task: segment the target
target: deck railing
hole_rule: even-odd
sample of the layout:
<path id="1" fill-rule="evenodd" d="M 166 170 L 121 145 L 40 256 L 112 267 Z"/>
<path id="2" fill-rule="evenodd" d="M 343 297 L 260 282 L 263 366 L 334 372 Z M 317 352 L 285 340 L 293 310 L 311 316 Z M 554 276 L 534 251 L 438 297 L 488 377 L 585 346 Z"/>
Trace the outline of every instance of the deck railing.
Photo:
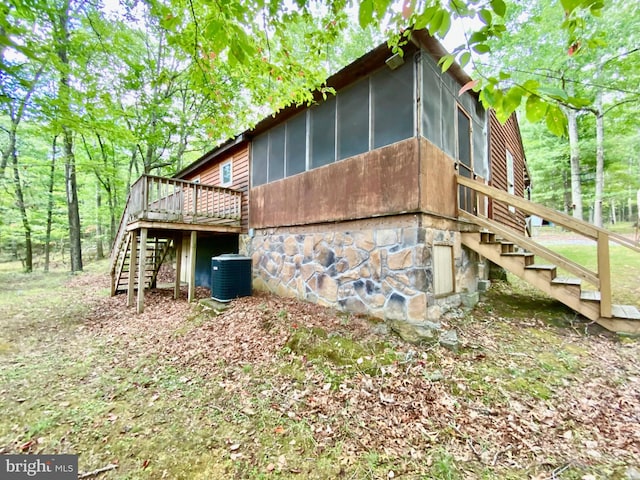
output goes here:
<path id="1" fill-rule="evenodd" d="M 457 175 L 456 180 L 461 190 L 470 190 L 478 202 L 483 202 L 485 196 L 514 207 L 530 215 L 535 215 L 597 242 L 597 268 L 595 272 L 566 258 L 548 249 L 529 239 L 524 238 L 507 228 L 502 229 L 498 233 L 507 240 L 515 242 L 524 248 L 552 262 L 559 267 L 564 269 L 594 285 L 600 292 L 600 315 L 605 318 L 612 318 L 612 299 L 609 242 L 611 241 L 640 253 L 640 246 L 630 239 L 562 213 L 508 193 L 472 179 Z M 459 216 L 483 226 L 483 216 L 471 213 L 465 208 L 459 208 Z M 484 209 L 475 207 L 476 213 Z M 462 207 L 466 206 L 463 201 Z"/>
<path id="2" fill-rule="evenodd" d="M 142 175 L 131 188 L 131 204 L 128 214 L 128 221 L 143 220 L 189 223 L 230 223 L 239 224 L 241 217 L 241 208 L 242 192 L 226 188 L 201 184 L 194 182 L 148 175 Z"/>

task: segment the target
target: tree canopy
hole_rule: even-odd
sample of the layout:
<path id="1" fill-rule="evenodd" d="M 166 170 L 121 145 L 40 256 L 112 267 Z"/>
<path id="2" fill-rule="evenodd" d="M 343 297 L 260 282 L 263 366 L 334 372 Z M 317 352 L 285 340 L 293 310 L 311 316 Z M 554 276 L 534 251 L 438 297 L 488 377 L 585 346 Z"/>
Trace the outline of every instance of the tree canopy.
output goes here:
<path id="1" fill-rule="evenodd" d="M 45 250 L 71 251 L 71 270 L 82 269 L 82 242 L 91 255 L 100 256 L 113 238 L 129 185 L 142 173 L 173 174 L 206 150 L 289 104 L 311 102 L 314 90 L 332 94 L 324 82 L 329 75 L 386 39 L 400 53 L 412 30 L 426 28 L 434 36 L 444 39 L 454 22 L 468 26 L 464 40 L 440 61 L 444 71 L 455 61 L 473 73 L 474 81 L 463 88 L 476 90 L 487 107 L 494 107 L 502 121 L 520 107 L 529 121 L 542 121 L 547 130 L 562 136 L 567 130 L 567 112 L 576 111 L 581 131 L 589 131 L 589 123 L 601 117 L 618 131 L 637 136 L 636 117 L 626 108 L 638 94 L 637 26 L 628 21 L 638 15 L 636 4 L 590 0 L 540 0 L 527 5 L 507 0 L 452 0 L 445 2 L 414 0 L 232 0 L 221 2 L 202 0 L 131 0 L 86 2 L 79 0 L 9 0 L 0 7 L 0 190 L 0 250 L 24 260 L 27 271 L 32 268 L 32 243 Z M 621 159 L 605 156 L 604 165 L 613 187 L 636 175 L 635 167 L 623 168 Z M 549 158 L 564 158 L 564 147 L 537 129 L 536 138 L 548 140 Z M 638 145 L 625 136 L 606 151 L 625 153 L 623 145 Z M 590 154 L 584 154 L 583 165 L 591 165 Z M 638 155 L 629 155 L 626 161 L 631 166 Z M 582 134 L 585 152 L 590 138 Z"/>

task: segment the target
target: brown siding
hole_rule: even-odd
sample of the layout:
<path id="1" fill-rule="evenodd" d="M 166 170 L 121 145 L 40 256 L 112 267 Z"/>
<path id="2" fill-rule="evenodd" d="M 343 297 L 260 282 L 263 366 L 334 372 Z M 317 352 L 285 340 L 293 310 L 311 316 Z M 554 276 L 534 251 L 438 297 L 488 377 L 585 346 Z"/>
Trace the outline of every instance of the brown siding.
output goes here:
<path id="1" fill-rule="evenodd" d="M 341 221 L 414 211 L 419 208 L 418 171 L 418 154 L 417 139 L 413 138 L 389 146 L 274 182 L 252 188 L 250 196 L 250 227 L 259 228 Z"/>
<path id="2" fill-rule="evenodd" d="M 492 109 L 489 113 L 490 122 L 489 131 L 490 179 L 490 185 L 503 190 L 507 189 L 506 149 L 511 152 L 514 162 L 514 185 L 515 195 L 523 197 L 525 189 L 524 181 L 525 159 L 518 123 L 514 113 L 503 126 L 498 121 Z M 491 201 L 490 206 L 490 217 L 520 232 L 524 230 L 525 215 L 518 211 L 514 213 L 509 211 L 508 206 L 499 202 Z"/>
<path id="3" fill-rule="evenodd" d="M 456 205 L 457 201 L 454 160 L 427 139 L 420 137 L 420 207 L 423 212 L 450 217 L 455 217 L 457 213 Z"/>
<path id="4" fill-rule="evenodd" d="M 245 231 L 248 227 L 249 215 L 249 201 L 248 197 L 249 185 L 249 142 L 235 149 L 227 154 L 215 159 L 215 163 L 211 162 L 206 164 L 201 168 L 187 175 L 184 179 L 191 181 L 199 179 L 202 184 L 217 186 L 221 184 L 220 173 L 220 166 L 230 160 L 232 161 L 232 184 L 227 187 L 243 192 L 242 203 L 242 218 L 241 225 Z"/>

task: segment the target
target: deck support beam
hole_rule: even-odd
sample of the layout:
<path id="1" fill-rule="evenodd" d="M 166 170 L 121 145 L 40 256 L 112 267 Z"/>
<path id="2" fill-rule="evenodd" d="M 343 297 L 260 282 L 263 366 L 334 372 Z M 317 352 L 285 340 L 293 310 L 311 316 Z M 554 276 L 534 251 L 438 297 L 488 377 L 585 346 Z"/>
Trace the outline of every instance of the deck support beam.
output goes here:
<path id="1" fill-rule="evenodd" d="M 189 272 L 188 297 L 188 302 L 192 302 L 195 298 L 195 288 L 196 266 L 197 237 L 197 231 L 191 231 L 190 243 L 189 260 L 190 267 Z"/>
<path id="2" fill-rule="evenodd" d="M 147 228 L 142 228 L 139 242 L 140 246 L 140 258 L 138 272 L 138 281 L 137 304 L 137 314 L 141 314 L 144 310 L 145 276 L 147 258 L 146 251 L 147 235 L 148 231 Z"/>
<path id="3" fill-rule="evenodd" d="M 177 300 L 180 296 L 181 278 L 182 256 L 182 234 L 176 234 L 174 238 L 175 251 L 176 259 L 175 278 L 174 293 L 174 299 Z"/>
<path id="4" fill-rule="evenodd" d="M 129 233 L 130 239 L 129 243 L 131 251 L 130 257 L 129 268 L 128 282 L 127 291 L 127 306 L 129 307 L 133 306 L 134 302 L 135 282 L 135 275 L 137 264 L 137 232 L 138 231 L 134 230 Z"/>

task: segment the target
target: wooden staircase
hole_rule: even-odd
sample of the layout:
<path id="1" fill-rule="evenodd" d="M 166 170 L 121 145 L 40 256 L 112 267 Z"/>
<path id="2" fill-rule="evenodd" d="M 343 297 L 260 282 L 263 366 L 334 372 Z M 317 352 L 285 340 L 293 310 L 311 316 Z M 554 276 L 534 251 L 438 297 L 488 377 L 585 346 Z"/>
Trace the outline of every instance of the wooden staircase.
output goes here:
<path id="1" fill-rule="evenodd" d="M 461 233 L 463 245 L 541 290 L 590 320 L 611 331 L 640 335 L 640 309 L 630 305 L 615 305 L 611 303 L 611 282 L 609 267 L 609 242 L 612 241 L 640 253 L 640 247 L 628 239 L 547 208 L 470 179 L 458 177 L 457 183 L 480 194 L 514 206 L 529 214 L 535 214 L 597 242 L 598 270 L 594 272 L 549 249 L 529 238 L 500 223 L 478 214 L 459 209 L 458 217 L 472 224 L 469 231 Z M 571 276 L 558 276 L 558 269 L 565 271 Z M 543 258 L 546 263 L 535 263 L 536 258 Z"/>
<path id="2" fill-rule="evenodd" d="M 164 238 L 148 237 L 144 247 L 146 252 L 145 258 L 146 260 L 144 268 L 144 289 L 155 288 L 159 270 L 167 254 L 173 245 L 173 240 Z M 129 285 L 130 275 L 134 275 L 133 285 L 136 290 L 140 283 L 138 271 L 131 272 L 132 246 L 131 235 L 126 235 L 120 244 L 118 253 L 115 273 L 113 278 L 112 295 L 127 291 Z M 136 258 L 141 259 L 140 242 L 137 242 L 136 254 Z"/>

